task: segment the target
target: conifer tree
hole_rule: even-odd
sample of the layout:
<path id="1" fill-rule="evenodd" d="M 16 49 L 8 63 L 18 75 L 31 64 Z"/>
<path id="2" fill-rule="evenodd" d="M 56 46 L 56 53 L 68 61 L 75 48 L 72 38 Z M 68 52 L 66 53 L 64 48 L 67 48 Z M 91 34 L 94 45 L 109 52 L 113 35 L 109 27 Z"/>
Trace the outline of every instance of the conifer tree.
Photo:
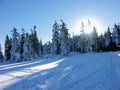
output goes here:
<path id="1" fill-rule="evenodd" d="M 65 55 L 65 56 L 69 54 L 69 39 L 68 28 L 67 30 L 66 25 L 63 21 L 62 19 L 61 22 L 62 23 L 60 29 L 60 42 L 61 46 L 60 47 L 61 51 L 61 55 Z"/>
<path id="2" fill-rule="evenodd" d="M 10 51 L 11 57 L 11 61 L 20 62 L 20 42 L 19 33 L 18 33 L 16 28 L 13 28 L 12 32 L 11 30 L 12 34 L 12 46 Z"/>
<path id="3" fill-rule="evenodd" d="M 119 51 L 120 49 L 120 24 L 119 22 L 117 30 L 118 36 L 118 43 L 117 46 Z"/>
<path id="4" fill-rule="evenodd" d="M 46 43 L 45 43 L 43 47 L 43 53 L 46 54 L 51 54 L 51 42 L 50 41 Z"/>
<path id="5" fill-rule="evenodd" d="M 31 47 L 29 38 L 29 34 L 27 32 L 25 35 L 23 47 L 23 55 L 22 53 L 23 60 L 30 60 L 32 58 L 31 51 Z"/>
<path id="6" fill-rule="evenodd" d="M 52 33 L 53 31 L 52 40 L 51 53 L 53 55 L 58 55 L 60 52 L 60 45 L 59 32 L 59 26 L 55 20 L 55 24 L 54 22 Z"/>
<path id="7" fill-rule="evenodd" d="M 24 42 L 25 36 L 25 31 L 22 27 L 22 34 L 20 36 L 20 55 L 22 60 L 23 58 L 23 56 L 22 55 L 24 51 L 24 46 L 25 40 Z"/>
<path id="8" fill-rule="evenodd" d="M 40 40 L 39 43 L 39 56 L 42 56 L 43 54 L 43 47 L 42 40 Z"/>
<path id="9" fill-rule="evenodd" d="M 31 46 L 31 54 L 33 58 L 37 58 L 39 55 L 39 41 L 37 36 L 36 27 L 35 25 L 31 31 L 31 35 L 30 33 L 29 38 Z"/>
<path id="10" fill-rule="evenodd" d="M 114 24 L 112 35 L 112 50 L 116 51 L 119 44 L 119 41 L 118 36 L 119 38 L 118 31 L 118 25 L 116 24 Z"/>
<path id="11" fill-rule="evenodd" d="M 76 45 L 77 41 L 77 35 L 74 35 L 74 32 L 71 38 L 69 38 L 70 50 L 70 52 L 77 51 L 77 43 Z"/>
<path id="12" fill-rule="evenodd" d="M 73 39 L 72 40 L 73 44 L 72 49 L 73 47 L 73 51 L 78 51 L 78 45 L 77 44 L 79 40 L 79 36 L 77 35 L 74 36 L 73 34 Z"/>
<path id="13" fill-rule="evenodd" d="M 11 56 L 11 55 L 10 51 L 12 46 L 11 41 L 12 41 L 11 38 L 10 39 L 8 35 L 6 35 L 5 44 L 4 51 L 5 55 L 4 53 L 5 57 L 5 60 L 8 60 L 6 61 L 10 60 Z"/>
<path id="14" fill-rule="evenodd" d="M 109 26 L 106 33 L 105 31 L 104 37 L 105 39 L 105 47 L 106 51 L 109 51 L 111 49 L 112 39 L 110 28 Z"/>
<path id="15" fill-rule="evenodd" d="M 98 36 L 97 32 L 96 27 L 93 27 L 93 32 L 91 33 L 92 37 L 91 35 L 92 40 L 91 38 L 92 46 L 92 50 L 96 52 L 98 51 Z"/>
<path id="16" fill-rule="evenodd" d="M 0 45 L 0 62 L 3 62 L 3 54 L 1 44 Z"/>
<path id="17" fill-rule="evenodd" d="M 103 34 L 101 34 L 100 36 L 99 34 L 98 41 L 98 51 L 99 51 L 102 52 L 100 51 L 104 52 L 105 50 L 105 38 Z"/>
<path id="18" fill-rule="evenodd" d="M 81 27 L 79 39 L 77 45 L 78 43 L 78 48 L 80 52 L 85 53 L 86 51 L 86 49 L 87 41 L 84 27 L 84 23 L 82 21 Z"/>

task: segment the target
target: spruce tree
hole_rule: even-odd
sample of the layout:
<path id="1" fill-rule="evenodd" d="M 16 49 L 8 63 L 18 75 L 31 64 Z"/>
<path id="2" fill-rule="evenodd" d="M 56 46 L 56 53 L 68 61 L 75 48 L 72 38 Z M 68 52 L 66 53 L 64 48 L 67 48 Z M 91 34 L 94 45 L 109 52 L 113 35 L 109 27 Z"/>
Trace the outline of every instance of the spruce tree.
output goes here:
<path id="1" fill-rule="evenodd" d="M 23 58 L 23 56 L 22 55 L 24 51 L 24 46 L 25 40 L 24 42 L 25 36 L 25 31 L 22 27 L 22 34 L 20 36 L 20 55 L 22 60 Z"/>
<path id="2" fill-rule="evenodd" d="M 51 54 L 51 42 L 50 41 L 46 43 L 45 43 L 43 47 L 43 53 L 46 54 Z"/>
<path id="3" fill-rule="evenodd" d="M 39 43 L 39 56 L 42 56 L 43 54 L 43 47 L 42 40 L 40 40 Z"/>
<path id="4" fill-rule="evenodd" d="M 16 28 L 13 28 L 12 32 L 11 30 L 12 34 L 12 46 L 10 51 L 11 57 L 11 59 L 10 60 L 14 62 L 20 62 L 20 42 L 19 33 L 18 33 Z"/>
<path id="5" fill-rule="evenodd" d="M 86 33 L 86 52 L 92 52 L 93 51 L 92 48 L 92 37 L 91 33 Z"/>
<path id="6" fill-rule="evenodd" d="M 109 26 L 106 33 L 105 31 L 104 37 L 105 39 L 105 47 L 106 51 L 110 51 L 111 50 L 112 38 L 110 28 Z"/>
<path id="7" fill-rule="evenodd" d="M 60 45 L 59 32 L 59 26 L 55 20 L 55 24 L 54 22 L 52 33 L 53 31 L 52 40 L 51 53 L 53 55 L 58 55 L 60 52 Z"/>
<path id="8" fill-rule="evenodd" d="M 112 35 L 112 50 L 115 51 L 116 51 L 118 46 L 119 46 L 119 40 L 118 29 L 118 25 L 116 24 L 114 24 Z"/>
<path id="9" fill-rule="evenodd" d="M 78 38 L 79 38 L 78 41 L 77 45 L 78 43 L 78 50 L 83 53 L 87 52 L 86 51 L 87 41 L 84 27 L 84 23 L 82 22 L 81 26 L 80 35 Z"/>
<path id="10" fill-rule="evenodd" d="M 0 62 L 3 62 L 3 56 L 1 44 L 0 45 Z"/>
<path id="11" fill-rule="evenodd" d="M 99 51 L 98 50 L 98 36 L 97 32 L 96 27 L 93 27 L 93 33 L 92 31 L 91 36 L 92 40 L 91 38 L 92 46 L 92 50 L 95 52 Z"/>
<path id="12" fill-rule="evenodd" d="M 61 46 L 60 47 L 61 51 L 61 55 L 65 55 L 65 56 L 69 54 L 69 39 L 68 28 L 67 30 L 66 25 L 63 21 L 62 19 L 61 22 L 62 23 L 60 27 L 60 42 Z"/>
<path id="13" fill-rule="evenodd" d="M 23 47 L 23 53 L 22 54 L 23 60 L 30 60 L 32 58 L 31 51 L 31 47 L 29 38 L 29 34 L 27 32 L 25 35 Z"/>
<path id="14" fill-rule="evenodd" d="M 79 37 L 78 39 L 78 35 L 74 35 L 74 32 L 72 36 L 72 37 L 69 38 L 69 42 L 70 52 L 78 51 L 78 45 L 77 45 Z"/>
<path id="15" fill-rule="evenodd" d="M 79 36 L 77 35 L 73 35 L 72 42 L 72 51 L 78 51 L 78 47 L 77 42 L 78 44 Z"/>
<path id="16" fill-rule="evenodd" d="M 99 34 L 98 41 L 98 51 L 100 52 L 104 52 L 105 50 L 105 38 L 103 34 L 101 34 L 100 36 Z"/>
<path id="17" fill-rule="evenodd" d="M 5 44 L 4 51 L 5 55 L 4 53 L 5 57 L 5 60 L 8 60 L 6 61 L 10 60 L 11 56 L 10 50 L 11 50 L 12 45 L 11 40 L 12 42 L 11 37 L 10 39 L 8 35 L 6 35 Z"/>
<path id="18" fill-rule="evenodd" d="M 32 50 L 31 48 L 31 54 L 33 58 L 37 58 L 39 55 L 39 41 L 37 36 L 36 27 L 35 25 L 31 31 L 31 35 L 30 33 L 29 38 Z"/>
<path id="19" fill-rule="evenodd" d="M 118 45 L 117 46 L 119 51 L 120 49 L 120 24 L 118 24 L 117 33 L 118 31 Z"/>

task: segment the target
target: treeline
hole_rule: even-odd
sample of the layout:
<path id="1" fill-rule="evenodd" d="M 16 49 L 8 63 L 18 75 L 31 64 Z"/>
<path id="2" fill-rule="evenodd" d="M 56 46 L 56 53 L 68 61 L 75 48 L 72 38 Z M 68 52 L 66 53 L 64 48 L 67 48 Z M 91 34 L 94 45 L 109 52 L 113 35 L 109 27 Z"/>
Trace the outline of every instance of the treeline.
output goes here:
<path id="1" fill-rule="evenodd" d="M 84 27 L 84 23 L 82 23 L 80 27 L 81 27 L 80 33 L 76 35 L 73 34 L 72 36 L 68 33 L 68 29 L 67 29 L 66 25 L 62 19 L 60 24 L 58 24 L 55 20 L 55 24 L 54 22 L 52 32 L 52 42 L 48 42 L 44 44 L 43 45 L 42 40 L 39 40 L 37 34 L 36 30 L 36 26 L 33 27 L 33 29 L 31 29 L 31 33 L 26 33 L 24 29 L 22 29 L 22 34 L 18 33 L 17 29 L 15 28 L 11 31 L 12 37 L 9 37 L 7 34 L 5 41 L 4 56 L 0 45 L 0 58 L 1 62 L 19 62 L 29 60 L 40 57 L 47 54 L 58 55 L 67 55 L 71 52 L 79 52 L 83 53 L 92 52 L 101 52 L 116 51 L 120 50 L 120 25 L 118 24 L 114 24 L 114 26 L 112 28 L 108 27 L 104 34 L 98 35 L 96 27 L 93 27 L 93 29 L 91 33 L 85 33 Z"/>
<path id="2" fill-rule="evenodd" d="M 30 34 L 25 32 L 24 28 L 23 30 L 22 28 L 22 33 L 20 34 L 16 28 L 13 28 L 13 30 L 11 32 L 12 37 L 10 37 L 7 35 L 6 34 L 4 53 L 4 57 L 1 52 L 1 55 L 0 55 L 2 59 L 1 58 L 1 62 L 19 62 L 29 60 L 36 58 L 39 58 L 37 57 L 42 56 L 43 52 L 43 49 L 42 40 L 39 40 L 37 36 L 36 27 L 35 25 L 32 30 L 31 28 L 31 32 Z"/>

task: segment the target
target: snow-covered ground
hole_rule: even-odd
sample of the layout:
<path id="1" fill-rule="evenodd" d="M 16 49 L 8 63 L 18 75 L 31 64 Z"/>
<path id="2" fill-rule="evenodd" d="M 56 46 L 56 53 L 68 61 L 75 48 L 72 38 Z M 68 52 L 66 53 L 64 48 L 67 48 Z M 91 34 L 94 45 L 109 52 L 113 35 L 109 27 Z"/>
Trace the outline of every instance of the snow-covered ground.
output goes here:
<path id="1" fill-rule="evenodd" d="M 120 90 L 120 52 L 111 52 L 107 53 L 90 53 L 84 54 L 76 53 L 72 53 L 67 57 L 59 57 L 53 58 L 53 57 L 46 59 L 39 59 L 35 61 L 24 62 L 20 63 L 10 64 L 4 65 L 0 65 L 0 90 Z"/>

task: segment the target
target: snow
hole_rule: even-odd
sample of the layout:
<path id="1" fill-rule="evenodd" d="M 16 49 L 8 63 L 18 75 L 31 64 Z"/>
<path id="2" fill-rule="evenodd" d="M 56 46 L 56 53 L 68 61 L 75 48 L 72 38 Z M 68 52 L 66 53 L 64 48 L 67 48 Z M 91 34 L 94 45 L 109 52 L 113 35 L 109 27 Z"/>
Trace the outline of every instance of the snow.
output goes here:
<path id="1" fill-rule="evenodd" d="M 71 54 L 67 57 L 47 57 L 47 59 L 44 59 L 46 58 L 25 62 L 12 64 L 2 65 L 0 67 L 0 90 L 120 90 L 120 52 L 109 52 L 105 53 L 89 53 L 85 54 L 77 53 L 69 53 Z"/>
<path id="2" fill-rule="evenodd" d="M 120 53 L 118 53 L 118 56 L 120 56 Z"/>

